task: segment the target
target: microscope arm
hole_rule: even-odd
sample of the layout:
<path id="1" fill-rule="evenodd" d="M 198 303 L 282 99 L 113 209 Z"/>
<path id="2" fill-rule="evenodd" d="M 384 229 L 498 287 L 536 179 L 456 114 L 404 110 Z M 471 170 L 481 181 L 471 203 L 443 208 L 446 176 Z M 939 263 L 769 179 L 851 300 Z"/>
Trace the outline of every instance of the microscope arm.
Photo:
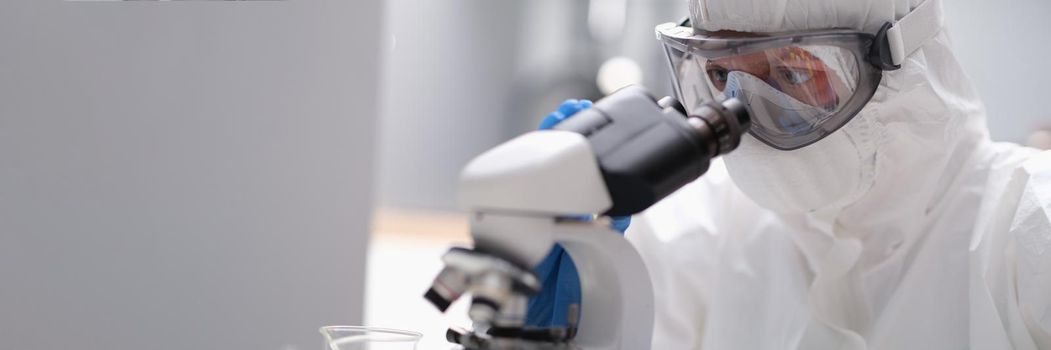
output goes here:
<path id="1" fill-rule="evenodd" d="M 571 131 L 547 130 L 527 133 L 498 146 L 475 158 L 462 171 L 460 183 L 460 202 L 469 207 L 473 213 L 471 232 L 477 250 L 502 257 L 522 266 L 532 268 L 544 258 L 553 244 L 553 229 L 557 218 L 605 212 L 612 204 L 596 158 L 585 136 Z"/>

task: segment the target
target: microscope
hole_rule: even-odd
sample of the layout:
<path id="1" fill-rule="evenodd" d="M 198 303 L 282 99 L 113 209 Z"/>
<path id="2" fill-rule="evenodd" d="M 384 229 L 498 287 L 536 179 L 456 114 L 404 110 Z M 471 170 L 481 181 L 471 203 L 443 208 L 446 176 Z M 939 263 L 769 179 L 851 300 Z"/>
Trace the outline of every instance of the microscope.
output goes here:
<path id="1" fill-rule="evenodd" d="M 626 86 L 549 130 L 530 132 L 506 142 L 474 158 L 462 171 L 459 184 L 460 204 L 469 211 L 473 248 L 453 247 L 443 257 L 444 267 L 424 296 L 442 312 L 463 295 L 470 295 L 469 317 L 473 323 L 473 330 L 451 328 L 446 335 L 449 341 L 466 349 L 576 349 L 587 350 L 610 349 L 639 350 L 651 347 L 654 312 L 652 284 L 641 256 L 625 238 L 611 229 L 605 216 L 624 216 L 640 212 L 707 172 L 711 159 L 735 149 L 751 123 L 746 107 L 737 99 L 702 104 L 688 114 L 680 102 L 668 96 L 658 101 L 640 86 Z M 571 257 L 578 269 L 582 302 L 567 309 L 571 325 L 563 328 L 530 328 L 524 326 L 528 297 L 540 291 L 541 285 L 532 269 L 559 243 Z M 580 220 L 581 215 L 591 215 L 596 220 Z"/>

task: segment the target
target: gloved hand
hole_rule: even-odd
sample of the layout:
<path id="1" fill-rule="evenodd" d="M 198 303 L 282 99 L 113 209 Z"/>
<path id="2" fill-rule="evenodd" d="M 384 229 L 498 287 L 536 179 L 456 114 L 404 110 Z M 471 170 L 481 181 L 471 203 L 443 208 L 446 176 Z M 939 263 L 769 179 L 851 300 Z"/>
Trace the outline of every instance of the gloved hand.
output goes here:
<path id="1" fill-rule="evenodd" d="M 526 325 L 536 327 L 565 327 L 569 325 L 567 312 L 571 304 L 581 305 L 581 290 L 576 267 L 568 254 L 560 245 L 555 245 L 547 257 L 534 269 L 542 284 L 542 290 L 529 299 Z M 588 100 L 571 100 L 564 102 L 553 112 L 542 120 L 539 126 L 540 130 L 550 129 L 577 112 L 592 107 L 592 102 Z M 624 233 L 630 224 L 630 216 L 612 218 L 611 228 L 619 232 Z M 590 217 L 585 217 L 580 220 L 590 220 Z"/>

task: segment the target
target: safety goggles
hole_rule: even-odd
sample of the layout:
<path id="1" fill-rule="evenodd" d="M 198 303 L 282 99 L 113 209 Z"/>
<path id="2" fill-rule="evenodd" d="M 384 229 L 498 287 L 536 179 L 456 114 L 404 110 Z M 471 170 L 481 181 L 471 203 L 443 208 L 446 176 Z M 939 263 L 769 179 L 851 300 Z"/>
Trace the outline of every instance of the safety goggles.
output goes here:
<path id="1" fill-rule="evenodd" d="M 842 127 L 864 107 L 879 85 L 883 70 L 897 69 L 880 37 L 886 35 L 889 23 L 877 35 L 846 30 L 830 30 L 788 33 L 775 35 L 726 36 L 718 33 L 696 34 L 688 19 L 678 24 L 668 23 L 657 26 L 656 32 L 664 47 L 674 79 L 676 94 L 689 111 L 706 101 L 738 98 L 747 106 L 752 117 L 751 135 L 774 148 L 785 150 L 797 149 L 813 143 Z"/>

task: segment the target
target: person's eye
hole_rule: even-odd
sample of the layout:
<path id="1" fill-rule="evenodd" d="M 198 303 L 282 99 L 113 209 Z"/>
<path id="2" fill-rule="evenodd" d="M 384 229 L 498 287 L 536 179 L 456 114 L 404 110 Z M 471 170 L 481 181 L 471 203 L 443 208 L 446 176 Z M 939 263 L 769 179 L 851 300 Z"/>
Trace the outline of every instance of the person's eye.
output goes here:
<path id="1" fill-rule="evenodd" d="M 812 76 L 811 72 L 808 70 L 797 69 L 787 68 L 779 69 L 779 73 L 782 80 L 794 85 L 797 85 L 805 83 L 811 80 Z"/>
<path id="2" fill-rule="evenodd" d="M 729 73 L 725 68 L 708 68 L 707 72 L 711 80 L 716 83 L 723 83 L 727 82 Z"/>

